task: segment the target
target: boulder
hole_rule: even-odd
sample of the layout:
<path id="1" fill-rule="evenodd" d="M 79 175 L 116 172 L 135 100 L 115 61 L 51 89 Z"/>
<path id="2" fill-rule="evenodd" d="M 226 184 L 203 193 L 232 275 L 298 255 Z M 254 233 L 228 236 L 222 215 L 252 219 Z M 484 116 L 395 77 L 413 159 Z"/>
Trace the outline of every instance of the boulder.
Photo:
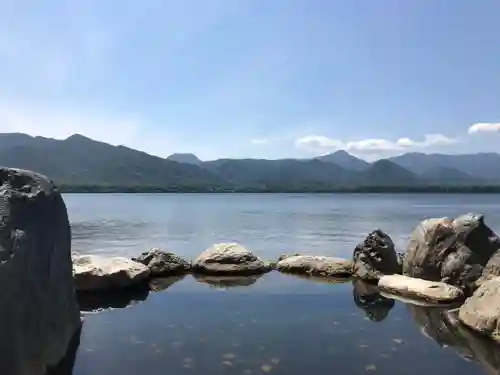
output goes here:
<path id="1" fill-rule="evenodd" d="M 353 280 L 353 299 L 357 307 L 363 310 L 371 321 L 376 322 L 381 322 L 387 317 L 390 311 L 395 306 L 395 301 L 392 299 L 386 298 L 381 295 L 378 287 L 370 283 L 363 282 L 362 280 Z"/>
<path id="2" fill-rule="evenodd" d="M 485 267 L 490 259 L 500 248 L 500 240 L 484 222 L 484 215 L 474 214 L 468 214 L 457 217 L 454 221 L 447 218 L 436 218 L 423 221 L 412 233 L 403 265 L 403 275 L 434 281 L 440 281 L 463 288 L 468 295 L 477 287 L 476 282 L 481 276 Z M 493 265 L 490 272 L 495 272 Z"/>
<path id="3" fill-rule="evenodd" d="M 460 307 L 459 314 L 460 321 L 469 327 L 478 332 L 489 337 L 497 342 L 500 342 L 500 300 L 499 296 L 500 288 L 500 277 L 484 282 L 476 291 L 472 297 L 468 298 L 464 304 Z"/>
<path id="4" fill-rule="evenodd" d="M 464 299 L 464 295 L 462 290 L 456 287 L 440 282 L 436 282 L 399 275 L 387 275 L 381 277 L 378 284 L 380 290 L 391 294 L 400 295 L 406 298 L 420 300 L 429 301 L 435 303 L 449 304 L 460 301 Z"/>
<path id="5" fill-rule="evenodd" d="M 70 342 L 81 326 L 80 316 L 74 290 L 71 267 L 71 234 L 66 207 L 60 194 L 47 178 L 33 172 L 14 169 L 0 168 L 0 330 L 1 334 L 0 347 L 0 374 L 5 375 L 41 375 L 46 373 L 47 369 L 56 365 L 64 358 Z"/>
<path id="6" fill-rule="evenodd" d="M 236 243 L 221 243 L 214 245 L 203 252 L 192 264 L 192 271 L 197 273 L 227 275 L 248 275 L 265 273 L 272 269 L 270 264 L 265 262 L 241 245 Z"/>
<path id="7" fill-rule="evenodd" d="M 316 276 L 335 277 L 341 277 L 352 276 L 352 262 L 349 260 L 338 258 L 322 256 L 304 255 L 298 255 L 285 258 L 277 263 L 277 270 L 286 273 L 293 273 Z"/>
<path id="8" fill-rule="evenodd" d="M 401 267 L 398 262 L 398 258 L 393 241 L 386 233 L 379 229 L 377 229 L 368 234 L 364 241 L 357 245 L 353 254 L 353 272 L 355 276 L 363 280 L 377 282 L 381 276 L 401 273 Z"/>
<path id="9" fill-rule="evenodd" d="M 278 258 L 277 262 L 276 263 L 281 261 L 287 258 L 295 256 L 299 256 L 301 254 L 295 253 L 291 253 L 293 254 L 287 253 L 283 253 L 285 254 L 281 254 Z"/>
<path id="10" fill-rule="evenodd" d="M 167 276 L 176 275 L 189 272 L 191 264 L 185 260 L 174 254 L 169 252 L 164 252 L 158 249 L 153 249 L 143 253 L 137 258 L 132 258 L 132 260 L 146 265 L 151 270 L 151 275 L 155 277 L 160 276 Z"/>
<path id="11" fill-rule="evenodd" d="M 142 264 L 123 257 L 104 257 L 96 255 L 81 255 L 73 258 L 73 270 L 75 285 L 77 291 L 103 291 L 119 289 L 140 285 L 148 280 L 150 276 L 150 271 L 148 267 Z"/>

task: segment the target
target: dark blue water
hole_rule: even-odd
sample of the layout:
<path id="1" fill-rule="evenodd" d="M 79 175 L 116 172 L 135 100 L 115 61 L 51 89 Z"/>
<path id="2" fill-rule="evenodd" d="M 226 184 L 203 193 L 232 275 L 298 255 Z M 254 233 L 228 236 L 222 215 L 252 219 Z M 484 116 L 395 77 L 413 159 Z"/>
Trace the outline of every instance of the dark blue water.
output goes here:
<path id="1" fill-rule="evenodd" d="M 500 363 L 500 356 L 495 346 L 455 327 L 437 309 L 409 306 L 379 296 L 375 288 L 359 282 L 328 283 L 271 273 L 259 278 L 246 278 L 233 280 L 195 279 L 191 276 L 166 280 L 157 283 L 155 292 L 138 292 L 106 305 L 118 307 L 86 315 L 73 369 L 73 375 L 146 374 L 346 374 L 494 374 Z M 265 258 L 275 259 L 279 253 L 290 252 L 350 256 L 354 245 L 371 229 L 382 226 L 403 250 L 408 235 L 418 221 L 426 217 L 452 215 L 470 211 L 486 213 L 486 222 L 496 230 L 500 229 L 500 196 L 460 195 L 342 195 L 338 196 L 236 195 L 231 196 L 197 195 L 137 195 L 65 196 L 73 225 L 75 249 L 84 252 L 135 255 L 152 246 L 163 247 L 191 259 L 213 242 L 238 240 Z M 82 301 L 82 308 L 98 308 L 102 301 Z"/>

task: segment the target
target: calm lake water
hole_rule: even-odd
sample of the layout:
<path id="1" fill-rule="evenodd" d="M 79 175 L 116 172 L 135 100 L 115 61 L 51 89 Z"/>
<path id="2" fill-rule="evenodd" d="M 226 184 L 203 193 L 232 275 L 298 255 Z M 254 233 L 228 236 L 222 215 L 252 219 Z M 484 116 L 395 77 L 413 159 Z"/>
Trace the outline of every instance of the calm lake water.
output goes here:
<path id="1" fill-rule="evenodd" d="M 138 292 L 115 301 L 113 307 L 125 306 L 131 299 L 136 301 L 130 306 L 86 315 L 75 359 L 68 356 L 73 375 L 146 374 L 320 374 L 496 374 L 500 356 L 491 344 L 456 331 L 443 316 L 449 316 L 435 308 L 414 307 L 379 296 L 376 289 L 359 282 L 325 283 L 272 273 L 259 278 L 242 278 L 230 280 L 196 279 L 191 276 L 159 281 L 155 286 L 156 292 Z M 65 195 L 73 231 L 73 249 L 82 253 L 134 256 L 152 247 L 158 247 L 191 259 L 215 242 L 238 241 L 265 259 L 276 259 L 280 253 L 291 252 L 351 257 L 354 246 L 372 229 L 381 228 L 390 234 L 400 251 L 404 251 L 410 233 L 420 220 L 428 217 L 455 216 L 469 211 L 486 214 L 486 222 L 495 232 L 500 232 L 500 195 L 262 195 L 126 195 L 88 195 Z M 98 302 L 82 301 L 82 308 L 100 307 Z"/>

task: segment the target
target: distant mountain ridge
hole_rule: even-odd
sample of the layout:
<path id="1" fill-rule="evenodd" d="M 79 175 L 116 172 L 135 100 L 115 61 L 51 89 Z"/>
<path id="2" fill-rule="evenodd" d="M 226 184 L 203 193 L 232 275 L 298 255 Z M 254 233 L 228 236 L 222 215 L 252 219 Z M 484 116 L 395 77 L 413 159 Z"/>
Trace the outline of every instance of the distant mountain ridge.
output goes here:
<path id="1" fill-rule="evenodd" d="M 34 170 L 46 175 L 58 184 L 64 186 L 89 187 L 101 187 L 105 190 L 133 189 L 152 191 L 267 191 L 331 191 L 337 189 L 377 186 L 413 187 L 434 185 L 445 186 L 500 184 L 500 154 L 454 155 L 444 155 L 406 154 L 399 157 L 384 159 L 369 163 L 342 151 L 312 159 L 299 160 L 295 159 L 268 160 L 262 159 L 221 159 L 210 161 L 202 161 L 193 154 L 174 154 L 165 159 L 123 146 L 115 146 L 76 134 L 64 140 L 29 136 L 24 133 L 0 134 L 0 165 Z M 478 158 L 480 165 L 473 167 L 474 157 Z"/>

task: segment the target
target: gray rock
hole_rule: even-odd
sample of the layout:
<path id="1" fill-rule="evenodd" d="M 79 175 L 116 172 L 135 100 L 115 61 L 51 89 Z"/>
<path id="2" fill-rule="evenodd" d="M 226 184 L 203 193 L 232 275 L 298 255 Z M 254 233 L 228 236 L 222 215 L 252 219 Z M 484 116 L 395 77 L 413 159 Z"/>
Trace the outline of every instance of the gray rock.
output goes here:
<path id="1" fill-rule="evenodd" d="M 476 288 L 476 282 L 482 274 L 484 268 L 490 259 L 500 248 L 500 239 L 485 225 L 483 215 L 473 214 L 461 215 L 453 221 L 447 218 L 428 219 L 420 223 L 411 236 L 403 265 L 403 275 L 435 281 L 440 281 L 457 286 L 465 290 L 468 295 Z"/>
<path id="2" fill-rule="evenodd" d="M 281 272 L 302 274 L 315 276 L 336 277 L 344 277 L 352 276 L 352 269 L 353 263 L 349 260 L 338 258 L 322 256 L 302 255 L 285 258 L 277 263 L 277 270 Z"/>
<path id="3" fill-rule="evenodd" d="M 353 263 L 354 261 L 353 271 L 354 275 L 359 278 L 368 281 L 378 281 L 382 275 L 401 274 L 401 267 L 398 262 L 398 258 L 393 241 L 386 233 L 379 229 L 377 229 L 368 234 L 364 241 L 356 246 L 353 255 Z"/>
<path id="4" fill-rule="evenodd" d="M 384 292 L 402 296 L 408 298 L 446 304 L 450 304 L 464 299 L 464 295 L 462 290 L 454 286 L 440 282 L 436 282 L 399 275 L 387 275 L 381 277 L 378 284 L 379 289 Z"/>
<path id="5" fill-rule="evenodd" d="M 290 257 L 297 256 L 301 255 L 297 253 L 283 253 L 285 254 L 281 254 L 278 258 L 277 262 L 276 263 Z"/>
<path id="6" fill-rule="evenodd" d="M 69 344 L 81 325 L 79 312 L 74 290 L 71 268 L 71 233 L 65 204 L 61 196 L 46 177 L 29 171 L 0 168 L 0 284 L 1 288 L 0 299 L 0 374 L 5 375 L 32 375 L 45 374 L 48 367 L 54 366 L 63 359 Z"/>
<path id="7" fill-rule="evenodd" d="M 191 264 L 185 260 L 174 254 L 169 252 L 164 252 L 158 249 L 153 249 L 143 253 L 137 258 L 132 258 L 132 260 L 146 265 L 150 270 L 152 276 L 167 276 L 180 274 L 188 272 L 191 268 Z"/>
<path id="8" fill-rule="evenodd" d="M 94 255 L 81 255 L 73 258 L 73 270 L 75 285 L 77 291 L 103 291 L 126 288 L 139 285 L 147 281 L 150 276 L 150 272 L 149 268 L 142 264 L 126 258 L 118 257 L 105 257 Z"/>
<path id="9" fill-rule="evenodd" d="M 487 336 L 500 343 L 500 300 L 499 296 L 500 286 L 500 277 L 484 282 L 476 291 L 472 297 L 468 298 L 459 311 L 459 317 L 460 321 L 475 331 Z"/>
<path id="10" fill-rule="evenodd" d="M 481 277 L 475 282 L 478 286 L 487 281 L 500 276 L 500 250 L 498 250 L 489 260 L 485 267 L 484 268 Z"/>
<path id="11" fill-rule="evenodd" d="M 237 243 L 220 243 L 212 246 L 206 250 L 192 263 L 192 272 L 207 274 L 246 275 L 259 274 L 267 272 L 271 270 L 271 265 L 258 257 L 241 245 Z"/>

